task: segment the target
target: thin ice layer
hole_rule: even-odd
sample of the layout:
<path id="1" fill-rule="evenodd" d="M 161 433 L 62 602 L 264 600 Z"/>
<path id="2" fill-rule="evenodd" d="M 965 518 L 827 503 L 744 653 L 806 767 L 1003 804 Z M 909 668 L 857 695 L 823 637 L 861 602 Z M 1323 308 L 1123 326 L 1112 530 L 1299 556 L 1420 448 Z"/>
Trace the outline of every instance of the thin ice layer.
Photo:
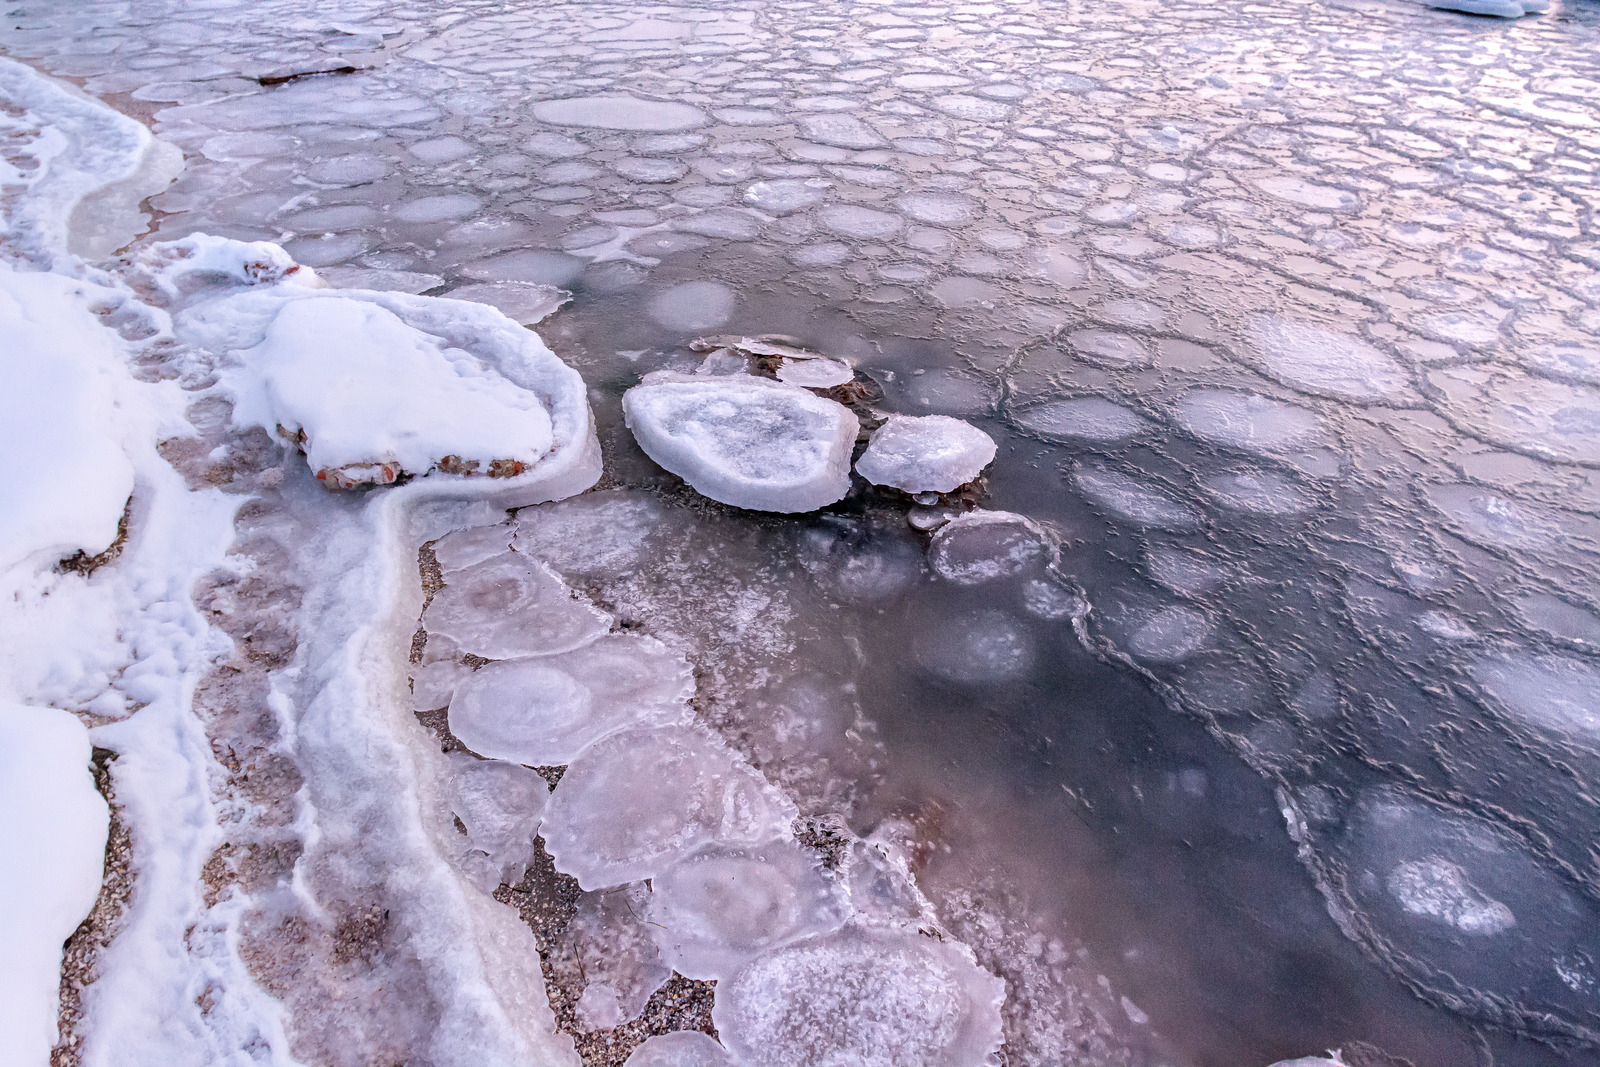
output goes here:
<path id="1" fill-rule="evenodd" d="M 584 889 L 595 889 L 652 877 L 677 858 L 708 844 L 756 844 L 785 835 L 796 813 L 792 803 L 769 786 L 765 779 L 714 736 L 695 727 L 633 728 L 598 741 L 575 758 L 558 784 L 543 824 L 543 837 L 558 870 L 573 875 Z"/>
<path id="2" fill-rule="evenodd" d="M 889 486 L 909 492 L 950 492 L 976 478 L 995 457 L 996 445 L 989 435 L 961 420 L 941 415 L 922 416 L 892 416 L 873 435 L 867 449 L 855 466 L 859 474 L 875 484 Z"/>
<path id="3" fill-rule="evenodd" d="M 638 1046 L 625 1062 L 623 1067 L 733 1067 L 734 1062 L 725 1049 L 708 1035 L 697 1031 L 679 1031 L 651 1037 Z"/>
<path id="4" fill-rule="evenodd" d="M 0 705 L 0 901 L 0 960 L 0 1059 L 17 1067 L 43 1067 L 51 1061 L 51 1050 L 57 1039 L 58 996 L 64 942 L 88 914 L 100 890 L 110 813 L 89 772 L 91 746 L 86 729 L 72 714 L 58 709 L 5 704 Z"/>
<path id="5" fill-rule="evenodd" d="M 566 653 L 501 661 L 481 668 L 458 686 L 449 707 L 450 731 L 471 750 L 485 756 L 528 765 L 547 766 L 568 764 L 588 744 L 619 730 L 642 722 L 661 723 L 683 721 L 695 687 L 690 663 L 652 637 L 629 634 L 610 634 Z"/>
<path id="6" fill-rule="evenodd" d="M 437 593 L 423 615 L 423 625 L 430 631 L 455 641 L 467 651 L 491 659 L 546 655 L 569 651 L 593 641 L 609 630 L 612 616 L 575 597 L 557 575 L 541 562 L 510 551 L 448 574 L 444 588 Z"/>
<path id="7" fill-rule="evenodd" d="M 616 1027 L 638 1016 L 652 994 L 671 976 L 671 969 L 661 956 L 646 920 L 650 890 L 640 882 L 609 890 L 587 893 L 579 899 L 574 916 L 561 933 L 548 961 L 559 980 L 584 986 L 575 1009 L 579 1028 L 589 1031 Z"/>
<path id="8" fill-rule="evenodd" d="M 681 859 L 654 878 L 650 907 L 651 930 L 667 961 L 679 974 L 698 979 L 728 979 L 757 954 L 808 936 L 830 933 L 844 923 L 848 911 L 837 883 L 822 872 L 818 857 L 790 841 L 777 841 L 755 848 L 708 847 Z"/>
<path id="9" fill-rule="evenodd" d="M 838 933 L 789 946 L 758 958 L 732 979 L 719 984 L 713 1019 L 730 1052 L 748 1067 L 791 1067 L 795 1064 L 844 1065 L 855 1067 L 974 1067 L 985 1062 L 1000 1044 L 1004 983 L 978 967 L 954 947 L 914 932 L 876 931 L 849 926 Z"/>
<path id="10" fill-rule="evenodd" d="M 501 883 L 517 884 L 535 850 L 534 840 L 549 797 L 549 787 L 543 778 L 529 769 L 496 760 L 478 760 L 457 752 L 452 758 L 449 785 L 449 801 L 452 812 L 466 830 L 470 851 L 463 863 L 481 887 L 490 892 Z"/>
<path id="11" fill-rule="evenodd" d="M 1024 516 L 1009 512 L 991 511 L 974 511 L 961 516 L 942 526 L 933 537 L 928 554 L 929 564 L 940 577 L 960 585 L 976 585 L 1002 578 L 1013 577 L 1042 567 L 1049 559 L 1049 547 L 1042 529 Z"/>
<path id="12" fill-rule="evenodd" d="M 848 492 L 850 456 L 860 426 L 855 415 L 843 406 L 800 388 L 745 374 L 703 378 L 658 371 L 624 394 L 623 406 L 627 424 L 646 455 L 708 497 L 739 507 L 776 512 L 807 512 L 839 500 Z"/>

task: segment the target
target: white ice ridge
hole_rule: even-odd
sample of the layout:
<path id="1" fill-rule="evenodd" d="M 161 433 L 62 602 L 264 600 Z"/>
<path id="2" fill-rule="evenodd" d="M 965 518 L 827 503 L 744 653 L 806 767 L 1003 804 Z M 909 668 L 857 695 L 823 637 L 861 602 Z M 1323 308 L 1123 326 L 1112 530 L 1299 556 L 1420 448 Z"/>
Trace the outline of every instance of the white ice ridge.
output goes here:
<path id="1" fill-rule="evenodd" d="M 95 259 L 111 254 L 143 231 L 148 218 L 138 211 L 139 201 L 163 188 L 182 168 L 182 154 L 176 148 L 156 140 L 145 126 L 87 97 L 73 87 L 42 77 L 23 64 L 0 56 L 0 101 L 17 110 L 11 114 L 0 113 L 0 133 L 8 136 L 7 154 L 32 159 L 38 166 L 26 171 L 10 165 L 0 167 L 0 231 L 11 254 L 26 255 L 46 265 L 67 254 Z"/>
<path id="2" fill-rule="evenodd" d="M 894 487 L 911 493 L 952 491 L 977 477 L 996 455 L 996 444 L 989 435 L 961 420 L 941 415 L 922 416 L 891 416 L 873 435 L 867 449 L 856 464 L 857 472 L 874 484 Z"/>
<path id="3" fill-rule="evenodd" d="M 10 1067 L 47 1067 L 57 1038 L 57 1019 L 63 944 L 93 907 L 100 890 L 109 824 L 109 807 L 96 789 L 90 770 L 91 746 L 86 728 L 70 713 L 52 708 L 0 704 L 0 902 L 0 961 L 0 1062 Z"/>
<path id="4" fill-rule="evenodd" d="M 650 901 L 651 930 L 667 962 L 680 974 L 696 979 L 726 979 L 757 955 L 805 937 L 829 933 L 843 925 L 849 909 L 837 882 L 822 872 L 817 855 L 786 839 L 755 847 L 710 846 L 683 858 L 655 876 Z"/>
<path id="5" fill-rule="evenodd" d="M 646 455 L 706 496 L 738 507 L 775 512 L 808 512 L 841 499 L 848 491 L 851 454 L 860 427 L 856 416 L 844 406 L 800 388 L 749 375 L 699 377 L 656 371 L 624 394 L 623 407 L 627 424 Z"/>
<path id="6" fill-rule="evenodd" d="M 600 740 L 580 753 L 562 776 L 543 821 L 542 834 L 557 869 L 574 876 L 584 890 L 592 890 L 652 877 L 683 855 L 710 844 L 754 845 L 786 836 L 797 811 L 792 803 L 715 736 L 699 728 L 671 726 L 629 729 Z"/>
<path id="7" fill-rule="evenodd" d="M 177 338 L 228 359 L 218 388 L 233 401 L 236 426 L 273 429 L 301 446 L 318 478 L 333 488 L 390 483 L 408 475 L 489 476 L 507 502 L 531 503 L 584 489 L 599 476 L 599 450 L 583 381 L 535 335 L 487 304 L 390 292 L 329 289 L 276 246 L 196 236 L 143 251 L 136 265 L 169 294 L 194 283 L 230 282 L 206 299 L 191 301 L 173 320 Z"/>
<path id="8" fill-rule="evenodd" d="M 1000 1009 L 1005 993 L 1005 983 L 978 967 L 964 948 L 910 931 L 888 931 L 849 926 L 837 933 L 803 941 L 758 957 L 732 978 L 718 984 L 712 1020 L 736 1061 L 749 1067 L 791 1067 L 796 1064 L 848 1064 L 854 1067 L 973 1067 L 988 1063 L 1002 1041 Z"/>
<path id="9" fill-rule="evenodd" d="M 695 685 L 692 668 L 683 656 L 670 652 L 660 641 L 644 635 L 609 634 L 571 651 L 552 655 L 504 660 L 484 666 L 458 685 L 449 706 L 449 730 L 471 750 L 483 756 L 537 766 L 568 765 L 587 744 L 638 723 L 663 724 L 685 721 Z"/>

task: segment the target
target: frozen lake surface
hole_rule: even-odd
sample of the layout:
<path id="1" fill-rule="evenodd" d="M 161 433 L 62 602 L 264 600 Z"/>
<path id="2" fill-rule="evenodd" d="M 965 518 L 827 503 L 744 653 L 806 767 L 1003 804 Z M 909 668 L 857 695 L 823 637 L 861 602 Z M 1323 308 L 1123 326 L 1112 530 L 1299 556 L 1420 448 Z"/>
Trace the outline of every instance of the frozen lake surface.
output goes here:
<path id="1" fill-rule="evenodd" d="M 518 511 L 428 502 L 390 538 L 363 496 L 330 496 L 263 417 L 248 431 L 212 393 L 187 412 L 200 436 L 162 451 L 196 485 L 240 495 L 228 564 L 203 577 L 195 602 L 241 651 L 197 683 L 217 839 L 177 998 L 189 1013 L 164 1030 L 116 1015 L 125 1062 L 539 1062 L 548 1010 L 588 1063 L 620 1063 L 646 1034 L 714 1027 L 743 1062 L 803 1062 L 805 1039 L 851 1048 L 877 1012 L 952 1005 L 926 1026 L 882 1035 L 888 1063 L 983 1062 L 999 976 L 1000 1063 L 1252 1066 L 1339 1048 L 1350 1065 L 1600 1064 L 1600 236 L 1600 4 L 1579 0 L 1512 22 L 1384 2 L 581 4 L 16 0 L 0 32 L 4 51 L 139 118 L 187 157 L 179 179 L 153 198 L 152 242 L 200 234 L 276 243 L 335 287 L 378 291 L 415 324 L 414 293 L 489 303 L 537 332 L 586 385 L 604 464 L 599 491 Z M 647 457 L 625 423 L 622 396 L 649 372 L 704 392 L 738 346 L 709 336 L 803 349 L 784 366 L 866 417 L 948 414 L 971 422 L 999 446 L 979 496 L 923 500 L 822 470 L 822 512 L 771 516 L 708 501 Z M 396 628 L 394 710 L 352 726 L 334 644 L 306 621 L 366 633 L 356 602 Z M 764 997 L 804 987 L 819 1034 L 774 1031 Z M 150 359 L 141 373 L 207 389 L 219 369 Z M 469 982 L 455 923 L 500 937 Z M 648 839 L 611 832 L 621 803 L 662 815 Z M 716 904 L 720 876 L 754 887 L 743 911 Z M 865 961 L 885 978 L 871 990 L 827 980 Z M 713 849 L 705 872 L 667 862 L 687 842 Z M 482 771 L 460 748 L 542 771 Z M 293 411 L 318 416 L 314 365 Z M 405 858 L 449 852 L 454 879 Z M 767 843 L 798 815 L 801 843 Z"/>

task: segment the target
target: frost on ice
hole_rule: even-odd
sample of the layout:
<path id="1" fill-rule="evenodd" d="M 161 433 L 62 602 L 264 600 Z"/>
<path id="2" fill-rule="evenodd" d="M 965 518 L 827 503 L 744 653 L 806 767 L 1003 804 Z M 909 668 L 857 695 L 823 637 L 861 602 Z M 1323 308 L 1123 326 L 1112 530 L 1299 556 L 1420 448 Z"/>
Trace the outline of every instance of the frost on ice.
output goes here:
<path id="1" fill-rule="evenodd" d="M 609 634 L 566 653 L 499 661 L 479 669 L 457 687 L 449 707 L 449 728 L 469 749 L 483 756 L 537 766 L 565 765 L 594 740 L 640 722 L 667 723 L 685 719 L 694 689 L 693 673 L 687 661 L 654 639 L 643 635 Z"/>
<path id="2" fill-rule="evenodd" d="M 74 715 L 57 709 L 0 704 L 0 901 L 4 901 L 0 929 L 0 1060 L 18 1067 L 44 1067 L 56 1042 L 63 944 L 93 907 L 100 890 L 110 813 L 89 772 L 91 747 L 87 731 Z"/>
<path id="3" fill-rule="evenodd" d="M 857 417 L 844 406 L 803 389 L 746 374 L 704 378 L 657 371 L 623 395 L 626 422 L 646 455 L 708 497 L 739 507 L 776 512 L 806 512 L 840 500 L 848 492 L 850 459 L 859 428 Z"/>
<path id="4" fill-rule="evenodd" d="M 1004 983 L 981 970 L 960 949 L 914 932 L 876 931 L 849 926 L 838 933 L 801 942 L 761 956 L 729 980 L 719 983 L 712 1019 L 731 1052 L 748 1067 L 792 1067 L 796 1064 L 849 1064 L 855 1067 L 975 1067 L 984 1063 L 1001 1042 L 1000 1006 L 1004 998 Z"/>
<path id="5" fill-rule="evenodd" d="M 728 979 L 753 956 L 804 937 L 832 932 L 845 922 L 847 908 L 834 882 L 821 871 L 817 857 L 790 841 L 775 841 L 758 848 L 713 846 L 686 856 L 654 877 L 650 907 L 651 927 L 666 959 L 677 972 L 693 979 Z"/>
<path id="6" fill-rule="evenodd" d="M 604 888 L 653 876 L 678 857 L 708 844 L 755 844 L 785 836 L 796 813 L 792 802 L 771 788 L 763 777 L 711 734 L 693 727 L 633 728 L 598 741 L 574 758 L 554 793 L 542 827 L 546 843 L 558 869 L 575 877 L 584 889 Z"/>
<path id="7" fill-rule="evenodd" d="M 941 415 L 923 416 L 891 416 L 873 435 L 867 449 L 855 466 L 859 474 L 874 484 L 889 486 L 912 493 L 933 492 L 950 492 L 975 479 L 995 457 L 996 445 L 989 435 L 961 420 Z"/>
<path id="8" fill-rule="evenodd" d="M 706 1034 L 696 1031 L 680 1031 L 651 1037 L 637 1047 L 622 1067 L 733 1067 L 734 1062 L 723 1047 Z"/>
<path id="9" fill-rule="evenodd" d="M 454 640 L 466 651 L 491 659 L 547 655 L 584 646 L 610 630 L 610 615 L 574 597 L 562 579 L 541 562 L 508 552 L 450 573 L 423 615 L 428 632 Z"/>

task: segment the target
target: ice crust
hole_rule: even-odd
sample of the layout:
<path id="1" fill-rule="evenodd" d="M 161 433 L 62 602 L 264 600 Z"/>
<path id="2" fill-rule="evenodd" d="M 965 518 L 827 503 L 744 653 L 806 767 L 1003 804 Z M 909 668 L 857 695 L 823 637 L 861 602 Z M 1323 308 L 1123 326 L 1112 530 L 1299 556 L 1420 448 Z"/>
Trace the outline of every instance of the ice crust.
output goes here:
<path id="1" fill-rule="evenodd" d="M 449 706 L 449 728 L 469 749 L 483 756 L 529 765 L 546 766 L 567 764 L 587 745 L 618 730 L 641 723 L 662 724 L 685 720 L 694 687 L 693 671 L 687 661 L 650 636 L 611 633 L 571 651 L 544 656 L 503 660 L 481 668 L 458 685 Z"/>
<path id="2" fill-rule="evenodd" d="M 710 498 L 747 509 L 782 512 L 807 512 L 841 499 L 849 490 L 849 464 L 859 425 L 856 416 L 843 406 L 799 388 L 748 375 L 703 378 L 658 371 L 625 393 L 622 404 L 628 425 L 645 454 Z"/>
<path id="3" fill-rule="evenodd" d="M 493 660 L 568 652 L 594 641 L 609 630 L 613 619 L 608 614 L 575 597 L 558 575 L 542 562 L 509 551 L 450 573 L 426 610 L 423 621 L 428 630 L 458 643 L 467 651 Z"/>
<path id="4" fill-rule="evenodd" d="M 1001 1038 L 1000 1008 L 1005 984 L 981 970 L 957 949 L 922 935 L 847 927 L 837 933 L 792 945 L 757 958 L 732 978 L 720 983 L 712 1017 L 725 1043 L 738 1061 L 753 1067 L 789 1067 L 801 1063 L 832 1067 L 979 1067 L 998 1048 Z"/>
<path id="5" fill-rule="evenodd" d="M 651 1037 L 639 1045 L 624 1063 L 623 1067 L 733 1067 L 734 1062 L 725 1049 L 708 1035 L 695 1031 L 679 1031 Z"/>
<path id="6" fill-rule="evenodd" d="M 600 740 L 577 755 L 560 781 L 544 820 L 543 835 L 558 869 L 574 876 L 585 890 L 599 889 L 655 876 L 675 859 L 708 844 L 754 845 L 786 835 L 796 809 L 755 771 L 713 735 L 694 727 L 632 728 Z"/>
<path id="7" fill-rule="evenodd" d="M 829 933 L 841 926 L 848 915 L 845 900 L 836 883 L 821 871 L 817 857 L 789 841 L 777 841 L 755 848 L 708 847 L 681 859 L 653 878 L 650 905 L 651 929 L 667 961 L 677 972 L 693 979 L 728 979 L 754 956 L 805 937 Z"/>
<path id="8" fill-rule="evenodd" d="M 17 1067 L 46 1067 L 57 1039 L 58 996 L 64 943 L 88 914 L 100 891 L 109 823 L 109 808 L 95 787 L 90 771 L 91 744 L 86 729 L 72 714 L 58 709 L 0 703 L 0 899 L 5 902 L 0 922 L 0 1028 L 0 1060 Z"/>
<path id="9" fill-rule="evenodd" d="M 932 492 L 950 492 L 975 479 L 994 458 L 997 446 L 989 435 L 965 422 L 944 415 L 912 416 L 892 416 L 873 433 L 867 449 L 856 463 L 856 471 L 873 484 L 889 486 L 913 493 Z"/>

